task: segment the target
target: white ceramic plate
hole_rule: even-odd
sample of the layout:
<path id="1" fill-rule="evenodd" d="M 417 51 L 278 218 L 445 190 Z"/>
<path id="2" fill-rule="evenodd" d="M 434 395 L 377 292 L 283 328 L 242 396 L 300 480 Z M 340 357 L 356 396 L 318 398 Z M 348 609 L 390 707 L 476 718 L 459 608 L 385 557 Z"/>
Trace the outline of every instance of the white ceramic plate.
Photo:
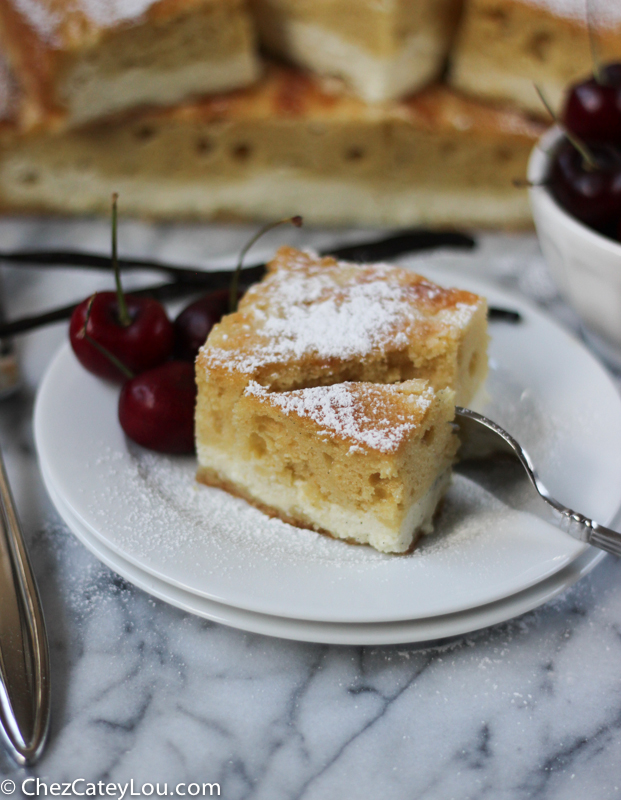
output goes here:
<path id="1" fill-rule="evenodd" d="M 563 569 L 537 585 L 503 600 L 459 613 L 417 620 L 366 624 L 324 623 L 265 615 L 221 604 L 191 593 L 156 578 L 120 557 L 89 532 L 72 514 L 56 493 L 48 477 L 43 473 L 49 493 L 66 523 L 80 541 L 104 563 L 127 580 L 152 595 L 184 610 L 219 623 L 250 632 L 294 640 L 343 645 L 386 645 L 408 643 L 429 643 L 469 633 L 507 620 L 531 610 L 552 599 L 593 569 L 605 556 L 604 552 L 589 548 Z"/>
<path id="2" fill-rule="evenodd" d="M 452 488 L 436 533 L 408 557 L 385 556 L 368 548 L 350 546 L 267 518 L 257 510 L 223 492 L 193 484 L 193 459 L 166 458 L 127 444 L 115 417 L 118 390 L 85 373 L 66 346 L 53 361 L 41 385 L 35 411 L 35 436 L 40 462 L 58 496 L 82 527 L 125 561 L 170 585 L 215 602 L 262 614 L 322 622 L 369 623 L 427 618 L 491 604 L 549 578 L 582 554 L 584 547 L 538 519 L 512 511 L 461 479 Z M 493 324 L 490 354 L 493 366 L 486 412 L 506 427 L 531 451 L 544 479 L 558 499 L 608 525 L 621 505 L 621 400 L 604 370 L 577 341 L 531 306 L 477 281 L 436 270 L 429 277 L 487 295 L 491 302 L 520 309 L 526 319 L 521 325 Z"/>

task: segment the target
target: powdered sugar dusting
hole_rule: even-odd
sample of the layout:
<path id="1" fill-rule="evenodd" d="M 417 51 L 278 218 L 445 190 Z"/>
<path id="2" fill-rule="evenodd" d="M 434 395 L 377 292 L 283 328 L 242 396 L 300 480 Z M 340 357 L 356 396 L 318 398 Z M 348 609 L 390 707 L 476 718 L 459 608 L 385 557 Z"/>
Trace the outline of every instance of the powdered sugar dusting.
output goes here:
<path id="1" fill-rule="evenodd" d="M 405 350 L 424 328 L 424 338 L 433 340 L 434 335 L 455 335 L 468 324 L 477 307 L 477 299 L 472 295 L 460 300 L 458 290 L 446 290 L 415 275 L 387 265 L 360 266 L 352 264 L 329 264 L 308 254 L 288 251 L 281 259 L 287 266 L 273 272 L 261 283 L 249 290 L 241 307 L 245 315 L 243 326 L 231 336 L 211 337 L 205 350 L 210 363 L 250 373 L 265 365 L 299 360 L 310 356 L 325 360 L 361 357 L 374 351 Z M 233 348 L 245 336 L 242 349 Z"/>
<path id="2" fill-rule="evenodd" d="M 399 292 L 382 280 L 351 287 L 346 297 L 340 298 L 331 297 L 321 298 L 326 282 L 318 276 L 307 278 L 296 274 L 291 279 L 279 281 L 282 308 L 290 313 L 270 315 L 263 326 L 263 331 L 277 342 L 278 347 L 299 357 L 311 351 L 326 358 L 366 352 L 378 345 L 390 334 L 400 316 L 402 302 Z"/>
<path id="3" fill-rule="evenodd" d="M 392 385 L 375 385 L 347 383 L 286 392 L 271 393 L 255 382 L 251 382 L 245 392 L 282 409 L 286 415 L 295 414 L 313 420 L 320 428 L 318 436 L 345 439 L 353 443 L 351 450 L 371 448 L 383 452 L 395 451 L 406 437 L 414 431 L 421 417 L 433 402 L 434 391 L 428 386 L 419 395 L 406 395 L 411 401 L 410 414 L 399 414 L 394 401 L 400 390 Z"/>
<path id="4" fill-rule="evenodd" d="M 481 489 L 457 478 L 448 495 L 433 538 L 426 538 L 412 556 L 390 556 L 366 547 L 357 547 L 275 520 L 223 491 L 195 484 L 195 459 L 160 456 L 129 444 L 120 433 L 117 418 L 118 392 L 88 376 L 72 380 L 79 368 L 68 348 L 55 367 L 56 400 L 50 408 L 50 450 L 41 445 L 41 453 L 52 452 L 63 468 L 51 461 L 58 488 L 78 519 L 120 557 L 174 585 L 224 603 L 284 617 L 330 619 L 336 614 L 343 620 L 357 621 L 425 613 L 447 613 L 463 600 L 485 602 L 523 585 L 525 571 L 530 575 L 553 564 L 576 543 L 561 532 L 549 531 L 545 523 L 528 522 Z M 71 389 L 71 403 L 67 399 L 67 384 Z"/>
<path id="5" fill-rule="evenodd" d="M 101 26 L 110 26 L 121 22 L 140 18 L 149 8 L 153 4 L 154 0 L 80 0 L 80 7 L 88 17 Z"/>
<path id="6" fill-rule="evenodd" d="M 352 569 L 365 573 L 373 571 L 375 580 L 391 579 L 391 565 L 403 563 L 402 559 L 413 559 L 423 565 L 428 558 L 452 560 L 457 550 L 462 560 L 475 539 L 486 550 L 485 540 L 490 539 L 489 547 L 499 549 L 502 531 L 522 525 L 523 514 L 513 511 L 482 488 L 461 476 L 456 476 L 445 501 L 446 510 L 436 525 L 436 533 L 422 538 L 419 548 L 406 557 L 381 553 L 370 547 L 357 547 L 305 529 L 301 529 L 267 516 L 245 502 L 221 490 L 195 484 L 193 460 L 165 457 L 131 445 L 129 453 L 101 447 L 99 459 L 86 467 L 107 480 L 99 482 L 100 490 L 91 508 L 93 519 L 100 519 L 102 530 L 110 527 L 111 513 L 114 519 L 114 534 L 107 540 L 127 557 L 165 572 L 174 582 L 178 572 L 186 581 L 190 572 L 201 584 L 211 576 L 233 577 L 266 564 L 279 564 L 301 572 L 312 571 L 318 566 L 330 566 L 333 580 L 347 579 Z M 481 559 L 481 553 L 477 546 L 472 559 Z M 114 513 L 115 507 L 122 508 L 122 516 Z"/>
<path id="7" fill-rule="evenodd" d="M 64 25 L 71 27 L 72 17 L 76 18 L 81 15 L 94 25 L 101 27 L 110 27 L 123 22 L 140 19 L 153 4 L 154 0 L 70 0 L 66 3 L 57 4 L 47 0 L 14 0 L 16 7 L 42 39 L 53 45 L 58 44 L 60 28 Z"/>
<path id="8" fill-rule="evenodd" d="M 49 3 L 38 0 L 15 0 L 15 7 L 30 24 L 33 29 L 45 40 L 53 43 L 56 38 L 56 32 L 62 20 L 62 15 L 58 9 L 51 8 Z"/>
<path id="9" fill-rule="evenodd" d="M 577 20 L 586 23 L 587 17 L 587 1 L 589 5 L 590 16 L 594 26 L 599 27 L 612 27 L 621 24 L 621 3 L 617 0 L 522 0 L 525 4 L 543 8 L 561 17 Z"/>

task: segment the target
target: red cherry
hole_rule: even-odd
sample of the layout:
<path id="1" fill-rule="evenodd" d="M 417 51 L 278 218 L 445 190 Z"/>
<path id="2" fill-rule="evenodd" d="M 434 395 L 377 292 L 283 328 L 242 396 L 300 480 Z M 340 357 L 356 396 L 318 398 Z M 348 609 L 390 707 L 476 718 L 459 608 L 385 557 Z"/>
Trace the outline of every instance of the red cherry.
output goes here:
<path id="1" fill-rule="evenodd" d="M 126 295 L 126 301 L 131 322 L 128 326 L 123 326 L 119 320 L 117 296 L 116 292 L 101 292 L 85 300 L 76 307 L 71 318 L 69 330 L 71 345 L 80 363 L 89 371 L 101 377 L 117 381 L 125 380 L 126 376 L 89 339 L 93 340 L 112 354 L 132 373 L 140 373 L 165 361 L 171 355 L 173 344 L 173 327 L 162 305 L 154 299 Z M 90 304 L 90 310 L 85 337 L 83 332 Z"/>
<path id="2" fill-rule="evenodd" d="M 562 120 L 568 130 L 587 142 L 603 142 L 613 144 L 621 144 L 621 63 L 613 63 L 601 68 L 599 82 L 595 77 L 570 87 L 562 116 Z"/>
<path id="3" fill-rule="evenodd" d="M 563 141 L 554 156 L 548 182 L 551 193 L 566 211 L 581 221 L 597 230 L 605 232 L 621 216 L 621 151 L 607 145 L 594 144 L 589 148 L 597 166 L 591 169 L 571 142 Z"/>
<path id="4" fill-rule="evenodd" d="M 192 303 L 182 310 L 174 321 L 175 341 L 174 349 L 175 357 L 187 361 L 194 361 L 198 353 L 199 348 L 204 344 L 208 335 L 212 328 L 229 310 L 229 289 L 222 289 L 213 291 Z"/>
<path id="5" fill-rule="evenodd" d="M 229 313 L 230 289 L 223 289 L 213 291 L 187 306 L 177 317 L 174 322 L 175 336 L 174 354 L 176 358 L 193 362 L 198 354 L 199 348 L 203 346 L 213 326 L 220 321 L 225 314 Z M 242 297 L 246 287 L 242 287 L 238 293 L 238 299 Z"/>
<path id="6" fill-rule="evenodd" d="M 170 361 L 141 374 L 125 383 L 120 393 L 118 411 L 121 426 L 128 437 L 144 447 L 160 452 L 176 454 L 191 453 L 194 449 L 194 410 L 196 391 L 193 366 L 186 362 Z"/>

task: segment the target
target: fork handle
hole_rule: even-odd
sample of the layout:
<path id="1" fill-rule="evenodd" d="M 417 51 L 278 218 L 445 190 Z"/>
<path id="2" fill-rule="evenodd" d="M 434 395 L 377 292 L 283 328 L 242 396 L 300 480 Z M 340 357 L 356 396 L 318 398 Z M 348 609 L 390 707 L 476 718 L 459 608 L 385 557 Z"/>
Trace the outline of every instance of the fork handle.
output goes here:
<path id="1" fill-rule="evenodd" d="M 621 556 L 621 534 L 597 523 L 593 523 L 592 533 L 588 543 L 617 556 Z"/>
<path id="2" fill-rule="evenodd" d="M 621 534 L 594 521 L 578 513 L 554 503 L 553 506 L 557 512 L 559 527 L 576 539 L 594 546 L 617 556 L 621 556 Z"/>

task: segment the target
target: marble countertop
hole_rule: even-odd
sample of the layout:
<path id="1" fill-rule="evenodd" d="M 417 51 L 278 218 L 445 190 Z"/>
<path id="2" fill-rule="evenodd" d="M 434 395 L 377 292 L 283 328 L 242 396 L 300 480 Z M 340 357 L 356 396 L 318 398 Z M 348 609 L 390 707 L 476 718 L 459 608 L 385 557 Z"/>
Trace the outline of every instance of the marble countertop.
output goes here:
<path id="1" fill-rule="evenodd" d="M 17 340 L 25 382 L 20 394 L 4 402 L 0 419 L 0 440 L 33 558 L 49 630 L 53 680 L 53 715 L 49 746 L 37 767 L 21 770 L 0 753 L 0 792 L 15 784 L 14 798 L 36 791 L 36 777 L 46 784 L 77 782 L 72 797 L 101 780 L 100 792 L 113 783 L 161 791 L 198 791 L 206 783 L 219 784 L 221 797 L 231 800 L 356 800 L 370 798 L 443 800 L 610 799 L 621 794 L 621 563 L 610 555 L 585 579 L 549 604 L 512 621 L 436 646 L 347 647 L 300 643 L 246 633 L 192 616 L 153 598 L 110 571 L 75 539 L 52 507 L 39 476 L 32 440 L 32 406 L 36 387 L 52 355 L 66 336 L 66 324 L 60 323 Z M 575 315 L 558 299 L 533 236 L 485 235 L 474 254 L 442 252 L 419 258 L 421 272 L 426 260 L 456 266 L 532 298 L 569 327 L 577 329 Z M 159 227 L 124 222 L 119 233 L 123 253 L 194 262 L 237 251 L 250 229 L 217 227 Z M 109 276 L 76 271 L 4 268 L 9 317 L 37 312 L 51 305 L 75 300 L 111 282 Z M 107 252 L 109 233 L 105 222 L 56 222 L 29 220 L 0 222 L 0 247 L 81 247 Z M 277 240 L 317 244 L 326 234 L 282 230 Z"/>

